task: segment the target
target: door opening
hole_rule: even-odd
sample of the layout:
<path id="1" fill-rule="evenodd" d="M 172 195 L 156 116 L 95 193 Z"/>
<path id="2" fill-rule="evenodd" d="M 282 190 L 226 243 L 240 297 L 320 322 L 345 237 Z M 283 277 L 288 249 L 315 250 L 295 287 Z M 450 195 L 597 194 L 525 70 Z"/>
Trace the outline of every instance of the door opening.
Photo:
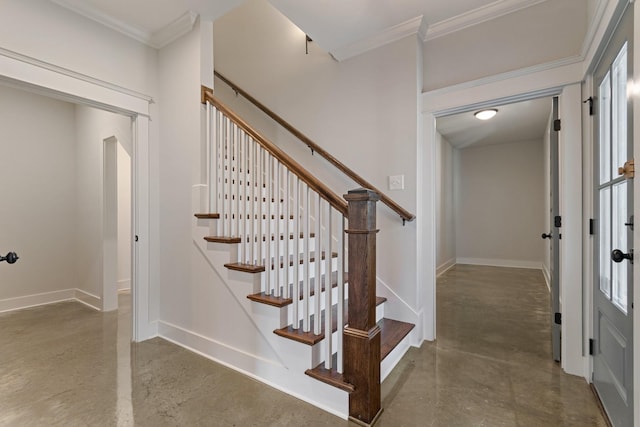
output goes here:
<path id="1" fill-rule="evenodd" d="M 131 144 L 127 144 L 125 140 L 112 136 L 104 139 L 103 158 L 104 167 L 103 180 L 103 277 L 102 306 L 103 312 L 118 309 L 118 293 L 131 293 L 132 277 L 132 204 L 131 160 Z"/>

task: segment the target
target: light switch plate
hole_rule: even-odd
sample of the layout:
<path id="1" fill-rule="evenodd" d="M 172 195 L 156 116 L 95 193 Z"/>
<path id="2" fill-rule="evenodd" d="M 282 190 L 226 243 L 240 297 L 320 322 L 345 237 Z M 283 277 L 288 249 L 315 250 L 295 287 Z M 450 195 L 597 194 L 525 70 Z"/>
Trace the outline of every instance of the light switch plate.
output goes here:
<path id="1" fill-rule="evenodd" d="M 388 177 L 388 184 L 389 190 L 403 190 L 404 188 L 404 175 L 394 175 Z"/>

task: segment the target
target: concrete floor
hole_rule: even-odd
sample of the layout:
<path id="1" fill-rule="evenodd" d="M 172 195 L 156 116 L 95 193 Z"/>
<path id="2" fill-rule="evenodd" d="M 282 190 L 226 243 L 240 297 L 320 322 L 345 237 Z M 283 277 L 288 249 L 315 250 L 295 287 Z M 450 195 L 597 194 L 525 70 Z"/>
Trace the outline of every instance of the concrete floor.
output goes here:
<path id="1" fill-rule="evenodd" d="M 0 426 L 348 426 L 347 422 L 159 338 L 130 345 L 130 297 L 122 296 L 120 312 L 98 313 L 79 303 L 67 302 L 0 314 Z M 410 351 L 382 385 L 384 413 L 377 426 L 605 426 L 588 386 L 583 379 L 563 374 L 550 357 L 548 293 L 540 271 L 460 265 L 450 270 L 438 280 L 438 341 Z"/>

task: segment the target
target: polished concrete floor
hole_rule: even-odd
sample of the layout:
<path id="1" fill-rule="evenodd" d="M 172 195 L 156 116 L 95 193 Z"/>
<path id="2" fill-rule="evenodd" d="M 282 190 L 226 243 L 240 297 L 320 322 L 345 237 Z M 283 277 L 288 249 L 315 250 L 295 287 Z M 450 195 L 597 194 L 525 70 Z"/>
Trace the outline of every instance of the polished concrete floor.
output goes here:
<path id="1" fill-rule="evenodd" d="M 68 302 L 0 314 L 0 426 L 348 426 L 347 422 L 161 339 L 130 345 L 130 297 L 121 296 L 119 312 L 101 314 L 79 303 Z M 438 341 L 410 351 L 382 385 L 384 413 L 377 426 L 605 426 L 588 386 L 583 379 L 564 374 L 550 359 L 548 294 L 540 271 L 459 265 L 448 271 L 438 281 Z"/>

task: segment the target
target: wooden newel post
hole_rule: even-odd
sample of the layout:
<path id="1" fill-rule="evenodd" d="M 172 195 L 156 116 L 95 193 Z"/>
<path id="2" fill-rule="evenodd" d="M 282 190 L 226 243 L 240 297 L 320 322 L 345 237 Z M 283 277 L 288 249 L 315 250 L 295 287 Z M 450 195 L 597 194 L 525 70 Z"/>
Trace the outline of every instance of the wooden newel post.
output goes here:
<path id="1" fill-rule="evenodd" d="M 348 204 L 348 229 L 344 231 L 349 234 L 348 245 L 349 294 L 348 303 L 348 326 L 344 330 L 344 379 L 355 387 L 349 398 L 349 415 L 351 419 L 362 424 L 374 424 L 381 411 L 380 364 L 380 329 L 376 323 L 376 232 L 376 203 L 380 198 L 379 194 L 370 190 L 362 188 L 350 191 L 344 196 Z"/>

